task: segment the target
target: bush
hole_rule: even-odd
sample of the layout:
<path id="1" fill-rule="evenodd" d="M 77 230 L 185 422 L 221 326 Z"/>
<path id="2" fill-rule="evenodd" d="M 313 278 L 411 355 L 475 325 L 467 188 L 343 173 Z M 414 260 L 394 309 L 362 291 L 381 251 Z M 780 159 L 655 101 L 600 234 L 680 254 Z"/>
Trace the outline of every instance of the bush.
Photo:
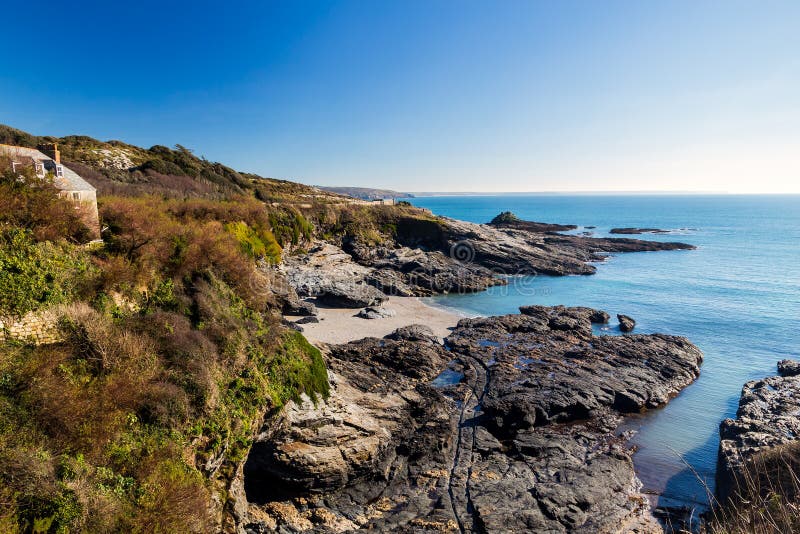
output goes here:
<path id="1" fill-rule="evenodd" d="M 241 221 L 236 223 L 230 223 L 225 226 L 226 230 L 236 237 L 243 251 L 248 254 L 251 258 L 262 258 L 271 264 L 276 264 L 280 262 L 282 250 L 271 231 L 265 228 L 254 229 L 248 226 L 247 223 Z"/>
<path id="2" fill-rule="evenodd" d="M 87 282 L 93 271 L 85 254 L 71 245 L 48 242 L 36 242 L 31 231 L 17 228 L 0 229 L 0 313 L 21 316 L 28 312 L 47 306 L 71 300 Z"/>
<path id="3" fill-rule="evenodd" d="M 54 186 L 51 174 L 41 178 L 34 174 L 33 169 L 25 168 L 20 179 L 20 171 L 12 172 L 10 159 L 0 155 L 0 226 L 7 225 L 29 230 L 37 241 L 54 241 L 65 239 L 78 243 L 88 242 L 91 238 L 91 233 L 73 204 L 67 200 L 60 197 L 58 189 Z"/>

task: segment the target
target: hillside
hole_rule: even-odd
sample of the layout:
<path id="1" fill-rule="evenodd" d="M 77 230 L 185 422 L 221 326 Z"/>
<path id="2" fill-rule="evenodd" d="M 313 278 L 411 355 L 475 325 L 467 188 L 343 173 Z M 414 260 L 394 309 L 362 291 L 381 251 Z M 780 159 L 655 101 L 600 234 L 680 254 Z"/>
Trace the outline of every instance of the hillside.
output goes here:
<path id="1" fill-rule="evenodd" d="M 390 198 L 398 199 L 413 198 L 414 195 L 407 193 L 384 189 L 380 189 L 359 187 L 317 186 L 322 190 L 338 194 L 345 195 L 363 200 L 374 200 Z"/>
<path id="2" fill-rule="evenodd" d="M 173 148 L 157 145 L 146 149 L 118 141 L 100 141 L 87 136 L 73 135 L 63 137 L 37 136 L 0 124 L 0 143 L 34 148 L 43 143 L 58 143 L 64 163 L 97 187 L 99 195 L 139 196 L 149 194 L 178 198 L 201 198 L 224 199 L 239 195 L 253 196 L 265 202 L 302 201 L 306 200 L 337 202 L 346 200 L 341 196 L 318 188 L 284 180 L 263 177 L 249 173 L 241 173 L 223 164 L 199 158 L 189 149 L 180 145 Z"/>
<path id="3" fill-rule="evenodd" d="M 140 147 L 79 137 L 37 137 L 3 126 L 0 142 L 29 146 L 58 141 L 65 162 L 97 186 L 102 243 L 89 242 L 70 201 L 60 197 L 50 175 L 39 177 L 0 158 L 0 497 L 0 532 L 242 532 L 246 525 L 254 532 L 368 528 L 382 515 L 385 529 L 415 530 L 419 524 L 452 531 L 455 519 L 440 516 L 449 508 L 461 520 L 455 502 L 441 508 L 440 494 L 406 492 L 405 467 L 391 471 L 399 500 L 387 507 L 371 484 L 387 477 L 385 460 L 396 457 L 400 466 L 446 453 L 452 442 L 450 404 L 427 384 L 453 356 L 417 327 L 400 328 L 394 343 L 371 338 L 350 347 L 314 346 L 302 335 L 304 325 L 324 320 L 316 306 L 348 308 L 347 317 L 360 321 L 354 310 L 384 303 L 389 297 L 475 291 L 510 282 L 509 274 L 590 275 L 607 252 L 691 249 L 689 244 L 566 235 L 505 213 L 505 224 L 481 225 L 439 217 L 409 205 L 375 205 L 296 183 L 249 175 L 196 157 L 185 148 Z M 343 406 L 347 414 L 364 414 L 386 402 L 372 422 L 317 414 Z M 633 494 L 608 491 L 619 500 L 606 506 L 615 513 L 630 513 Z M 564 323 L 541 316 L 534 323 L 555 325 L 553 333 L 562 340 Z M 416 495 L 420 517 L 404 513 L 407 496 Z M 312 417 L 289 429 L 284 421 L 301 410 Z M 347 436 L 353 437 L 359 454 L 337 452 Z M 421 472 L 454 473 L 445 461 Z M 311 446 L 284 432 L 311 432 Z M 356 322 L 347 330 L 358 336 L 364 328 Z M 350 482 L 353 494 L 337 493 Z M 558 496 L 573 491 L 554 486 Z M 427 488 L 422 478 L 412 488 Z M 634 476 L 630 463 L 623 476 Z"/>
<path id="4" fill-rule="evenodd" d="M 0 532 L 204 532 L 234 529 L 236 482 L 256 431 L 288 401 L 306 395 L 314 400 L 328 395 L 327 371 L 320 352 L 299 333 L 282 325 L 282 310 L 300 307 L 297 296 L 275 266 L 288 254 L 302 253 L 318 237 L 340 242 L 348 235 L 380 240 L 386 221 L 423 214 L 411 207 L 361 206 L 348 198 L 305 185 L 248 174 L 197 157 L 184 147 L 144 149 L 118 141 L 103 142 L 83 136 L 39 137 L 5 126 L 0 127 L 0 143 L 32 147 L 44 142 L 59 142 L 63 161 L 97 187 L 104 243 L 88 249 L 80 244 L 87 241 L 71 206 L 47 180 L 28 175 L 22 181 L 7 160 L 0 170 L 0 503 Z M 6 338 L 6 327 L 18 321 L 50 321 L 58 343 L 36 345 L 33 338 Z"/>

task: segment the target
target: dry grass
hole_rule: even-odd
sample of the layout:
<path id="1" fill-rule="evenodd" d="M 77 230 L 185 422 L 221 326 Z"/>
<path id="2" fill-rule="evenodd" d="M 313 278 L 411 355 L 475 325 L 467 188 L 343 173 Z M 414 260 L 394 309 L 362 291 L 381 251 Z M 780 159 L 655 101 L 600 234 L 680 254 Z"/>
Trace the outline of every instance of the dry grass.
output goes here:
<path id="1" fill-rule="evenodd" d="M 754 456 L 745 462 L 745 467 L 736 478 L 729 502 L 719 503 L 713 508 L 711 516 L 704 529 L 710 534 L 768 534 L 800 532 L 800 444 L 793 443 L 769 450 Z"/>

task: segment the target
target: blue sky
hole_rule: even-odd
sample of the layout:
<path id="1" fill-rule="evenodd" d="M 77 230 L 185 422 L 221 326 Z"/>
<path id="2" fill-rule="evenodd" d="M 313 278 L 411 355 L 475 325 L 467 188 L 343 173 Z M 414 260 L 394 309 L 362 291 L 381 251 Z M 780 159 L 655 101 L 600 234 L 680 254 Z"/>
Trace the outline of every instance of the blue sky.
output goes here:
<path id="1" fill-rule="evenodd" d="M 238 169 L 315 184 L 385 187 L 408 191 L 540 191 L 691 190 L 746 192 L 800 192 L 800 1 L 699 1 L 679 2 L 362 0 L 350 2 L 16 2 L 5 6 L 0 63 L 0 121 L 39 135 L 85 134 L 102 139 L 118 139 L 144 146 L 181 144 Z"/>

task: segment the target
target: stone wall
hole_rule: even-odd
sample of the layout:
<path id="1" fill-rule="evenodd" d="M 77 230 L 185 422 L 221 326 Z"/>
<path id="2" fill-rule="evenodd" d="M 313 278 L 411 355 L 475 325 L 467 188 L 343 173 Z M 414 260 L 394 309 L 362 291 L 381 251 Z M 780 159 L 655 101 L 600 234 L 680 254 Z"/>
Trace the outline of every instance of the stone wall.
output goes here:
<path id="1" fill-rule="evenodd" d="M 21 318 L 5 317 L 0 317 L 0 344 L 10 340 L 39 345 L 54 343 L 64 340 L 58 328 L 58 322 L 61 315 L 57 309 L 48 309 L 28 313 Z"/>

